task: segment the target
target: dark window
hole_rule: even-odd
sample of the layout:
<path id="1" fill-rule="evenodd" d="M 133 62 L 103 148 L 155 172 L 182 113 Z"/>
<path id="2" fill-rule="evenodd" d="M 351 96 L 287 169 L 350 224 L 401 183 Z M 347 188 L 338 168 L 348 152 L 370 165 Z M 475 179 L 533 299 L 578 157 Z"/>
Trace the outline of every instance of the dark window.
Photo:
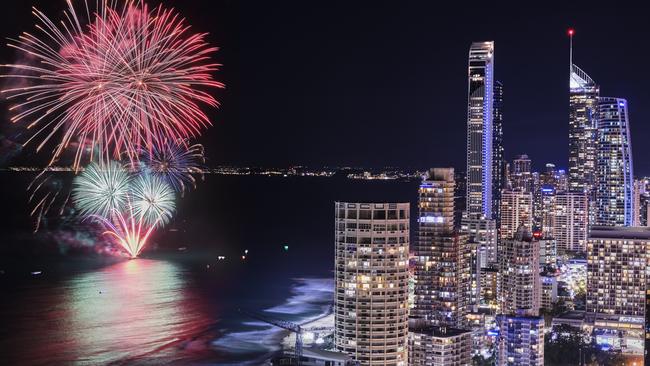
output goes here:
<path id="1" fill-rule="evenodd" d="M 373 213 L 373 219 L 378 220 L 385 220 L 386 218 L 386 211 L 384 210 L 375 210 Z"/>

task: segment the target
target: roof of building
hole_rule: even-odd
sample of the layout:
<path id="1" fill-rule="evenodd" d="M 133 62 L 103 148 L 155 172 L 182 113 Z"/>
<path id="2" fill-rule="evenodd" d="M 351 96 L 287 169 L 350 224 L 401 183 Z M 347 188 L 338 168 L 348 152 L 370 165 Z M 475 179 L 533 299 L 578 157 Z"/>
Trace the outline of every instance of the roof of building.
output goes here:
<path id="1" fill-rule="evenodd" d="M 578 311 L 572 310 L 574 311 L 567 311 L 563 313 L 558 316 L 554 317 L 554 319 L 561 319 L 580 320 L 584 320 L 586 315 L 585 311 Z"/>
<path id="2" fill-rule="evenodd" d="M 350 361 L 352 358 L 348 355 L 344 353 L 340 352 L 333 351 L 329 351 L 316 348 L 305 348 L 301 351 L 303 352 L 303 356 L 322 359 L 341 361 L 345 362 L 346 361 Z"/>
<path id="3" fill-rule="evenodd" d="M 596 226 L 591 229 L 590 238 L 599 239 L 633 239 L 650 240 L 650 227 L 618 227 Z"/>
<path id="4" fill-rule="evenodd" d="M 471 333 L 471 330 L 459 329 L 460 328 L 444 327 L 427 325 L 425 326 L 410 327 L 409 332 L 427 335 L 427 336 L 442 337 L 440 338 L 449 337 L 454 337 L 463 334 L 467 333 Z"/>

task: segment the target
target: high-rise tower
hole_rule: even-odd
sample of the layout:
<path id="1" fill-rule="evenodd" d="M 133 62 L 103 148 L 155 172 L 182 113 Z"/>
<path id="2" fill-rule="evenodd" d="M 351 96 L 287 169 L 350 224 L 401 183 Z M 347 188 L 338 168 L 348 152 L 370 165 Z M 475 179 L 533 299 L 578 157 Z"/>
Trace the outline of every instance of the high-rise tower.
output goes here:
<path id="1" fill-rule="evenodd" d="M 569 119 L 569 190 L 578 193 L 586 193 L 592 203 L 593 199 L 593 189 L 595 181 L 594 177 L 596 161 L 596 139 L 598 112 L 599 86 L 581 69 L 573 63 L 572 41 L 573 37 L 573 30 L 569 30 L 569 35 L 571 40 L 569 72 L 569 102 L 570 106 Z"/>
<path id="2" fill-rule="evenodd" d="M 415 264 L 414 268 L 415 288 L 414 306 L 412 315 L 429 320 L 435 325 L 450 326 L 461 326 L 467 311 L 467 301 L 470 289 L 470 271 L 469 267 L 470 253 L 466 235 L 462 235 L 455 229 L 454 200 L 455 185 L 453 168 L 437 168 L 429 170 L 428 178 L 420 185 L 419 206 L 419 231 L 418 242 L 414 249 Z"/>
<path id="3" fill-rule="evenodd" d="M 523 155 L 519 155 L 513 159 L 513 170 L 511 174 L 512 189 L 519 190 L 526 192 L 533 193 L 533 186 L 532 163 L 530 158 L 525 154 L 521 154 Z"/>
<path id="4" fill-rule="evenodd" d="M 503 240 L 499 255 L 500 264 L 499 268 L 500 276 L 498 296 L 500 312 L 496 319 L 499 330 L 496 342 L 496 365 L 502 366 L 517 365 L 527 365 L 542 366 L 544 362 L 544 318 L 538 316 L 540 304 L 540 295 L 541 283 L 539 273 L 540 242 L 534 239 L 529 227 L 519 226 L 513 238 Z"/>
<path id="5" fill-rule="evenodd" d="M 334 304 L 335 324 L 334 342 L 337 349 L 350 355 L 362 365 L 396 365 L 405 366 L 407 362 L 408 324 L 409 232 L 409 203 L 356 203 L 336 202 L 335 207 L 335 300 Z"/>
<path id="6" fill-rule="evenodd" d="M 501 241 L 508 239 L 512 239 L 515 235 L 520 226 L 524 226 L 532 231 L 533 198 L 531 193 L 521 190 L 503 190 L 502 195 L 501 209 L 502 215 L 499 233 Z"/>
<path id="7" fill-rule="evenodd" d="M 500 217 L 500 208 L 501 190 L 504 184 L 504 173 L 505 165 L 503 139 L 503 85 L 500 81 L 496 81 L 494 85 L 493 116 L 493 134 L 492 138 L 493 144 L 492 148 L 493 152 L 492 163 L 492 198 L 493 202 L 492 209 L 492 217 L 496 220 L 498 225 Z"/>
<path id="8" fill-rule="evenodd" d="M 499 255 L 501 281 L 499 298 L 500 314 L 523 314 L 533 316 L 539 315 L 540 299 L 540 279 L 539 274 L 540 242 L 534 239 L 530 228 L 522 225 L 516 231 L 513 237 L 503 240 Z"/>
<path id="9" fill-rule="evenodd" d="M 481 214 L 487 219 L 492 219 L 493 150 L 494 86 L 493 66 L 494 56 L 494 42 L 472 42 L 469 53 L 468 78 L 468 106 L 467 129 L 467 210 L 469 214 Z"/>
<path id="10" fill-rule="evenodd" d="M 633 194 L 634 186 L 632 159 L 631 142 L 628 113 L 628 104 L 625 99 L 617 98 L 601 97 L 599 103 L 596 185 L 596 225 L 607 226 L 632 226 L 634 222 L 634 203 Z"/>

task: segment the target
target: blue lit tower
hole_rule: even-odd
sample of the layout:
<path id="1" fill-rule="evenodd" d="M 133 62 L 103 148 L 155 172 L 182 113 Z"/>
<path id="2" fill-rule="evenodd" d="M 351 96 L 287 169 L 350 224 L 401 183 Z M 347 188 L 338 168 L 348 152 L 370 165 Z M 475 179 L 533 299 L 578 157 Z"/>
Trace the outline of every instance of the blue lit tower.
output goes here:
<path id="1" fill-rule="evenodd" d="M 593 202 L 593 194 L 595 181 L 596 139 L 598 111 L 599 87 L 585 72 L 573 63 L 572 46 L 573 31 L 571 28 L 569 35 L 571 40 L 569 73 L 570 91 L 569 140 L 569 191 L 576 193 L 584 193 L 588 195 L 590 202 Z"/>
<path id="2" fill-rule="evenodd" d="M 492 219 L 492 184 L 493 130 L 494 86 L 493 68 L 494 52 L 494 42 L 472 42 L 469 53 L 468 78 L 468 107 L 467 130 L 467 194 L 466 205 L 469 214 L 480 214 L 488 219 Z"/>
<path id="3" fill-rule="evenodd" d="M 632 152 L 628 113 L 628 102 L 624 99 L 618 98 L 602 97 L 599 101 L 598 134 L 596 176 L 596 224 L 603 226 L 632 226 L 634 221 L 633 178 Z"/>

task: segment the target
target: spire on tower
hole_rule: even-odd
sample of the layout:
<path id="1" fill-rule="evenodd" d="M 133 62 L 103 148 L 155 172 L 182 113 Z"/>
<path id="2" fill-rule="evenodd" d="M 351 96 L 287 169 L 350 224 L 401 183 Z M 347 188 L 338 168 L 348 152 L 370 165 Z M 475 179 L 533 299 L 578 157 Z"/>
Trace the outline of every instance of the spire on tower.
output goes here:
<path id="1" fill-rule="evenodd" d="M 569 66 L 570 76 L 573 70 L 573 60 L 572 62 L 573 54 L 573 46 L 572 48 L 573 42 L 573 36 L 575 32 L 573 28 L 569 28 L 567 32 L 569 36 L 570 40 L 570 62 Z"/>

